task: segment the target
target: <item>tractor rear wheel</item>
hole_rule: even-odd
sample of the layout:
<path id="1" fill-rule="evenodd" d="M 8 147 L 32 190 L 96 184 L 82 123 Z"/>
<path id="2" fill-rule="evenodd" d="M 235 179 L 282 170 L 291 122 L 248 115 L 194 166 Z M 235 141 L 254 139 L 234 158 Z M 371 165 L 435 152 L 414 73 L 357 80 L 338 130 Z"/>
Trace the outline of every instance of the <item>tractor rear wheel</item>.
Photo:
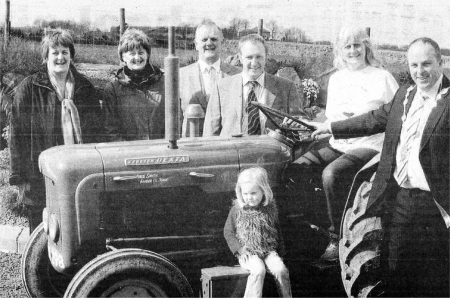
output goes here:
<path id="1" fill-rule="evenodd" d="M 165 257 L 149 251 L 137 249 L 118 249 L 99 256 L 84 266 L 76 275 L 68 287 L 64 297 L 76 298 L 81 297 L 193 297 L 193 292 L 191 286 L 185 277 L 178 268 Z"/>
<path id="2" fill-rule="evenodd" d="M 28 242 L 27 243 L 22 255 L 21 266 L 21 274 L 24 285 L 27 292 L 30 297 L 61 297 L 70 281 L 71 277 L 66 276 L 57 272 L 52 266 L 48 257 L 47 236 L 41 223 L 32 233 Z"/>
<path id="3" fill-rule="evenodd" d="M 342 237 L 339 243 L 339 256 L 340 260 L 342 281 L 348 297 L 368 297 L 380 283 L 380 249 L 383 236 L 383 232 L 380 217 L 370 217 L 365 214 L 368 198 L 372 183 L 365 181 L 361 185 L 357 192 L 353 206 L 345 214 L 342 227 Z"/>

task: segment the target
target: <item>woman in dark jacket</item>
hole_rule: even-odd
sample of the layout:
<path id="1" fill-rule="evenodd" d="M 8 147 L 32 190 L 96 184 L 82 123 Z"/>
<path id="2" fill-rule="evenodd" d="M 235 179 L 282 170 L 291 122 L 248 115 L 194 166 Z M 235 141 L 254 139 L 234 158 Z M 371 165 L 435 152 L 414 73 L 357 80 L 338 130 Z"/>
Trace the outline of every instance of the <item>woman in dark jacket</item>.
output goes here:
<path id="1" fill-rule="evenodd" d="M 43 68 L 38 72 L 24 79 L 17 88 L 12 108 L 10 126 L 10 185 L 19 185 L 19 198 L 24 204 L 29 205 L 29 214 L 30 234 L 42 220 L 42 210 L 45 204 L 45 184 L 38 167 L 38 158 L 41 152 L 56 145 L 88 143 L 98 141 L 102 130 L 100 103 L 95 88 L 87 79 L 77 72 L 73 64 L 75 52 L 73 40 L 69 33 L 63 30 L 58 30 L 44 37 L 42 47 Z"/>
<path id="2" fill-rule="evenodd" d="M 119 57 L 124 65 L 116 74 L 116 80 L 107 84 L 104 90 L 105 124 L 105 131 L 109 141 L 123 141 L 153 139 L 164 138 L 164 79 L 162 71 L 158 68 L 150 64 L 150 58 L 151 50 L 149 38 L 142 31 L 135 29 L 128 29 L 122 36 L 119 43 L 118 50 Z"/>

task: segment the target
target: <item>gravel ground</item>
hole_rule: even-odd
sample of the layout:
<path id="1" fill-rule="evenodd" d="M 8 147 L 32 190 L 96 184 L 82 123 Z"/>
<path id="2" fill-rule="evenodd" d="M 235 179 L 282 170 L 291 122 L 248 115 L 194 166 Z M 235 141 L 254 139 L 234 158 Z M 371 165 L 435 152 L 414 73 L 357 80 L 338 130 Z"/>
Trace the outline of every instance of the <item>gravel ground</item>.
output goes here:
<path id="1" fill-rule="evenodd" d="M 20 276 L 20 263 L 21 255 L 17 254 L 12 254 L 8 253 L 0 252 L 0 297 L 27 297 L 27 295 Z"/>

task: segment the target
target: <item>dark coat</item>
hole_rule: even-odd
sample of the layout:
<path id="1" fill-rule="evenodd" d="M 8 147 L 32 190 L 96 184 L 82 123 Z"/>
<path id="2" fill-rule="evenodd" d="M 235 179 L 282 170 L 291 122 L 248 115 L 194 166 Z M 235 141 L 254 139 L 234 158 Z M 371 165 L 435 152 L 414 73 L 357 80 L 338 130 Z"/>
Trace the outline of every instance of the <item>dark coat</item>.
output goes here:
<path id="1" fill-rule="evenodd" d="M 160 139 L 164 137 L 165 121 L 165 114 L 164 95 L 165 89 L 163 73 L 154 66 L 152 74 L 139 83 L 135 83 L 125 73 L 125 68 L 121 68 L 116 75 L 116 80 L 108 83 L 105 87 L 103 96 L 105 112 L 105 121 L 104 123 L 108 141 L 124 141 L 148 139 Z"/>
<path id="2" fill-rule="evenodd" d="M 369 113 L 343 121 L 335 122 L 331 124 L 333 135 L 337 138 L 347 138 L 373 134 L 386 131 L 383 147 L 379 164 L 368 202 L 367 209 L 368 214 L 377 214 L 381 211 L 386 211 L 386 204 L 392 195 L 392 188 L 397 185 L 393 174 L 396 164 L 396 152 L 401 132 L 404 107 L 403 103 L 407 92 L 408 87 L 402 87 L 397 92 L 392 101 Z M 449 112 L 450 90 L 444 94 L 432 111 L 427 121 L 420 147 L 419 159 L 432 194 L 438 203 L 449 213 Z M 406 111 L 408 111 L 418 87 L 414 87 L 410 93 Z M 442 91 L 450 86 L 450 82 L 445 75 L 442 82 Z"/>
<path id="3" fill-rule="evenodd" d="M 39 180 L 42 184 L 42 178 L 38 166 L 38 158 L 41 152 L 51 147 L 64 144 L 61 123 L 61 103 L 50 81 L 46 67 L 42 70 L 24 79 L 17 88 L 12 108 L 9 139 L 10 145 L 10 157 L 11 161 L 10 184 L 17 185 L 25 182 L 32 183 Z M 75 83 L 73 100 L 79 112 L 83 143 L 90 143 L 100 141 L 102 132 L 101 111 L 98 95 L 93 85 L 83 76 L 76 71 L 75 67 L 71 65 L 71 69 Z"/>

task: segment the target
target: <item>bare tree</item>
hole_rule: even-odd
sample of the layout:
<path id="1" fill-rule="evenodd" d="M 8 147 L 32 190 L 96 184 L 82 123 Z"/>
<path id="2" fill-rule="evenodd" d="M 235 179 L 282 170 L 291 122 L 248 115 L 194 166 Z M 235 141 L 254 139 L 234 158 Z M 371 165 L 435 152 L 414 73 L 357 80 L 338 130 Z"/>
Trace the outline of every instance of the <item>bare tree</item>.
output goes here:
<path id="1" fill-rule="evenodd" d="M 249 28 L 250 22 L 248 20 L 244 19 L 240 20 L 242 21 L 241 25 L 243 29 L 243 31 L 245 31 Z"/>
<path id="2" fill-rule="evenodd" d="M 233 18 L 230 22 L 230 28 L 234 33 L 235 36 L 238 36 L 241 29 L 242 24 L 242 20 L 238 18 Z"/>
<path id="3" fill-rule="evenodd" d="M 305 33 L 302 29 L 295 27 L 291 27 L 289 28 L 283 28 L 280 35 L 282 40 L 288 42 L 305 42 L 310 41 L 310 39 Z"/>
<path id="4" fill-rule="evenodd" d="M 237 18 L 233 18 L 230 22 L 230 29 L 231 29 L 235 32 L 236 36 L 239 36 L 241 31 L 244 31 L 248 29 L 249 27 L 250 22 L 248 20 L 244 19 Z"/>
<path id="5" fill-rule="evenodd" d="M 266 25 L 269 30 L 271 31 L 271 35 L 270 37 L 271 39 L 275 39 L 275 32 L 278 31 L 279 27 L 276 21 L 274 20 L 270 20 Z"/>

